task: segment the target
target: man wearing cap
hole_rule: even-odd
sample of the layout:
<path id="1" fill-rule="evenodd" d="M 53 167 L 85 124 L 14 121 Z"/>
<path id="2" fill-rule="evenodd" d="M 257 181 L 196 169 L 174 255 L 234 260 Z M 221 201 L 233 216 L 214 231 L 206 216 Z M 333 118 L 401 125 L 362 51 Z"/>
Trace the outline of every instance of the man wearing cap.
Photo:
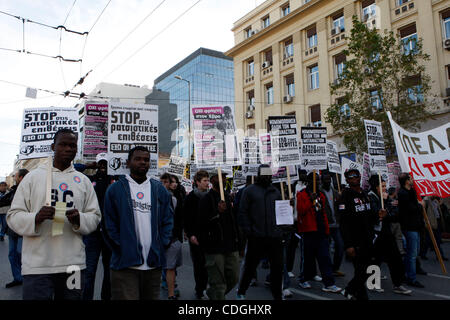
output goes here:
<path id="1" fill-rule="evenodd" d="M 340 223 L 340 227 L 344 242 L 344 246 L 347 256 L 352 260 L 354 267 L 354 276 L 342 293 L 346 298 L 354 300 L 368 300 L 368 296 L 366 288 L 366 281 L 368 277 L 367 269 L 370 264 L 373 251 L 374 231 L 374 226 L 379 220 L 378 214 L 371 210 L 370 201 L 367 194 L 363 191 L 360 185 L 361 177 L 360 172 L 356 169 L 350 169 L 344 173 L 348 186 L 343 190 L 342 195 L 338 202 L 338 210 L 341 218 Z"/>
<path id="2" fill-rule="evenodd" d="M 276 301 L 282 299 L 283 252 L 283 230 L 276 224 L 275 201 L 282 199 L 280 193 L 272 184 L 272 169 L 267 165 L 261 165 L 258 170 L 258 175 L 255 184 L 248 186 L 244 191 L 241 198 L 238 218 L 240 227 L 247 238 L 247 248 L 244 265 L 244 269 L 237 294 L 237 299 L 245 299 L 245 295 L 255 271 L 262 257 L 267 254 L 270 264 L 270 284 L 273 297 Z"/>
<path id="3" fill-rule="evenodd" d="M 239 242 L 239 235 L 237 221 L 232 209 L 231 200 L 229 196 L 225 194 L 225 201 L 221 200 L 219 179 L 218 172 L 214 171 L 211 176 L 210 181 L 212 185 L 212 189 L 199 201 L 199 217 L 198 221 L 199 225 L 198 243 L 205 253 L 205 265 L 207 270 L 209 287 L 207 290 L 207 294 L 210 300 L 224 300 L 226 294 L 232 290 L 239 280 L 239 258 L 238 254 Z M 226 174 L 222 172 L 222 181 L 225 181 Z"/>
<path id="4" fill-rule="evenodd" d="M 92 233 L 82 238 L 85 245 L 86 257 L 86 271 L 85 288 L 83 292 L 83 300 L 93 300 L 94 289 L 95 285 L 95 278 L 100 254 L 102 257 L 103 271 L 103 277 L 101 293 L 101 300 L 111 300 L 110 270 L 109 265 L 111 257 L 111 251 L 104 240 L 108 240 L 104 230 L 104 226 L 103 211 L 105 194 L 108 187 L 115 182 L 115 177 L 107 175 L 107 153 L 99 153 L 96 157 L 96 165 L 97 169 L 96 173 L 92 176 L 90 178 L 97 196 L 102 215 L 101 221 L 96 230 Z"/>

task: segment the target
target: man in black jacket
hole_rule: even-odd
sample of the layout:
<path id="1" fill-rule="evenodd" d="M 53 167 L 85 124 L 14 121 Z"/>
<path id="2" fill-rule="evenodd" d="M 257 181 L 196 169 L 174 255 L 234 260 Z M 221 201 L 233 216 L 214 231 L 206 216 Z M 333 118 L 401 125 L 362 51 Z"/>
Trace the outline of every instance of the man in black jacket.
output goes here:
<path id="1" fill-rule="evenodd" d="M 204 290 L 206 290 L 208 279 L 207 272 L 205 266 L 205 256 L 203 251 L 198 242 L 199 231 L 199 215 L 198 206 L 200 199 L 204 197 L 208 192 L 209 180 L 208 172 L 199 169 L 194 178 L 195 187 L 186 197 L 184 204 L 183 211 L 184 215 L 183 219 L 184 225 L 184 230 L 189 243 L 191 259 L 192 259 L 195 283 L 195 292 L 196 298 L 200 300 L 204 298 Z"/>
<path id="2" fill-rule="evenodd" d="M 366 281 L 368 277 L 367 269 L 371 262 L 371 258 L 373 253 L 374 227 L 378 222 L 380 217 L 386 214 L 385 210 L 379 214 L 372 212 L 369 198 L 360 186 L 361 176 L 357 169 L 350 169 L 345 172 L 346 181 L 349 187 L 345 188 L 338 203 L 338 208 L 340 216 L 340 227 L 344 242 L 344 246 L 347 256 L 352 260 L 354 267 L 354 276 L 347 286 L 341 293 L 349 299 L 362 300 L 368 300 L 368 296 L 366 288 Z"/>
<path id="3" fill-rule="evenodd" d="M 406 281 L 408 285 L 420 288 L 424 287 L 416 278 L 416 262 L 420 246 L 420 231 L 424 228 L 424 224 L 421 204 L 418 202 L 416 193 L 413 187 L 413 181 L 408 173 L 402 173 L 399 177 L 399 182 L 401 187 L 398 193 L 399 223 L 400 222 L 402 231 L 406 239 L 406 254 L 405 259 Z"/>
<path id="4" fill-rule="evenodd" d="M 258 264 L 263 256 L 268 255 L 270 267 L 270 284 L 273 297 L 276 301 L 282 299 L 283 252 L 283 230 L 276 224 L 275 201 L 281 199 L 281 193 L 271 184 L 272 178 L 272 173 L 269 165 L 261 165 L 258 170 L 257 180 L 255 184 L 247 187 L 244 191 L 241 198 L 238 218 L 240 227 L 247 238 L 247 250 L 244 264 L 244 268 L 237 295 L 237 299 L 245 299 L 245 295 Z"/>
<path id="5" fill-rule="evenodd" d="M 218 174 L 215 171 L 211 176 L 211 183 L 213 187 L 199 202 L 199 236 L 198 240 L 200 247 L 204 250 L 209 287 L 207 290 L 207 294 L 210 300 L 224 300 L 227 293 L 230 292 L 237 283 L 239 278 L 239 257 L 238 253 L 239 243 L 239 233 L 236 218 L 233 212 L 231 200 L 228 194 L 224 194 L 225 201 L 221 200 L 219 180 Z M 223 181 L 225 180 L 226 174 L 222 173 Z"/>
<path id="6" fill-rule="evenodd" d="M 6 233 L 9 239 L 9 252 L 8 256 L 10 263 L 13 277 L 13 281 L 6 284 L 5 288 L 9 288 L 20 285 L 22 284 L 23 280 L 21 273 L 21 262 L 22 242 L 23 238 L 16 233 L 10 228 L 6 228 Z M 13 200 L 16 191 L 18 186 L 22 180 L 29 171 L 26 169 L 21 169 L 17 171 L 14 177 L 16 184 L 10 188 L 12 189 L 0 199 L 0 207 L 5 208 L 9 208 Z"/>

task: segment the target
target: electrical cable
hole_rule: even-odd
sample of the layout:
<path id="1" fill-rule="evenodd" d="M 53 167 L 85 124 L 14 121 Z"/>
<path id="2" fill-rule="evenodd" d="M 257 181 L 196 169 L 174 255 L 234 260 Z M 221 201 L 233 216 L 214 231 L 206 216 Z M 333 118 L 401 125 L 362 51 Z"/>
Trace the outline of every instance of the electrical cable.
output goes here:
<path id="1" fill-rule="evenodd" d="M 165 27 L 158 33 L 147 42 L 131 55 L 123 62 L 109 73 L 102 79 L 106 78 L 117 70 L 121 67 L 139 52 L 144 48 L 157 37 L 160 35 L 176 22 L 189 11 L 195 6 L 203 0 L 199 0 L 196 2 L 181 14 Z"/>

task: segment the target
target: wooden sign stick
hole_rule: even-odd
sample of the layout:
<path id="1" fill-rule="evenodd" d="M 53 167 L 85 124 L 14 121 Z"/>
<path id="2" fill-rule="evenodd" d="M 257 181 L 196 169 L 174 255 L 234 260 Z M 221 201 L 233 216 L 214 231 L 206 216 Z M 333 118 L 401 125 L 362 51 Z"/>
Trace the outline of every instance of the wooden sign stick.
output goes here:
<path id="1" fill-rule="evenodd" d="M 283 183 L 281 180 L 280 184 L 280 188 L 282 196 L 282 200 L 285 200 L 285 196 Z"/>
<path id="2" fill-rule="evenodd" d="M 334 173 L 336 174 L 336 178 L 338 187 L 338 192 L 341 193 L 340 183 L 338 175 L 338 173 Z"/>
<path id="3" fill-rule="evenodd" d="M 379 183 L 379 188 L 380 192 L 381 204 L 382 209 L 384 210 L 384 201 L 383 197 L 382 182 L 381 175 L 378 171 Z"/>
<path id="4" fill-rule="evenodd" d="M 286 167 L 287 173 L 287 182 L 288 186 L 289 200 L 292 199 L 291 181 L 290 177 L 289 166 Z"/>
<path id="5" fill-rule="evenodd" d="M 224 194 L 223 184 L 222 177 L 221 167 L 219 165 L 218 170 L 218 176 L 219 180 L 220 192 L 221 200 L 224 201 L 225 201 Z"/>

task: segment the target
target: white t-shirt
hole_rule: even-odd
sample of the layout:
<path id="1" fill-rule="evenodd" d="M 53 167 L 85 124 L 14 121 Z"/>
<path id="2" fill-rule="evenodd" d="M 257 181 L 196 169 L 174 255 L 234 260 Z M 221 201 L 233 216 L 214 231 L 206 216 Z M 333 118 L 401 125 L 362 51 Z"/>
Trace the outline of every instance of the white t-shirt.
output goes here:
<path id="1" fill-rule="evenodd" d="M 126 175 L 130 188 L 131 199 L 133 206 L 136 236 L 142 247 L 142 254 L 144 258 L 144 265 L 134 267 L 130 267 L 131 269 L 142 270 L 148 270 L 153 269 L 148 266 L 146 262 L 151 245 L 152 240 L 151 227 L 151 192 L 150 177 L 143 183 L 139 184 L 132 178 L 128 175 Z"/>

